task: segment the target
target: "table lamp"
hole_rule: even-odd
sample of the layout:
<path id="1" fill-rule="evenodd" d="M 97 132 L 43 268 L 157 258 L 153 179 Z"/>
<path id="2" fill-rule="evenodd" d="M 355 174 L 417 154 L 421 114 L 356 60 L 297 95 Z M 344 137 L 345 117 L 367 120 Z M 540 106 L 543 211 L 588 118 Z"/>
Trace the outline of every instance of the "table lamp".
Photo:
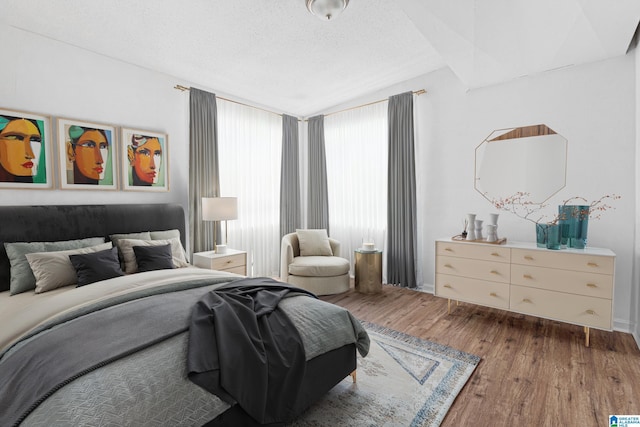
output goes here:
<path id="1" fill-rule="evenodd" d="M 216 231 L 217 229 L 216 224 L 214 224 L 214 251 L 217 253 L 226 253 L 226 245 L 228 238 L 228 234 L 227 221 L 236 219 L 238 218 L 237 207 L 237 197 L 214 197 L 212 198 L 202 197 L 202 220 L 207 221 L 225 221 L 225 239 L 223 245 L 217 245 Z"/>

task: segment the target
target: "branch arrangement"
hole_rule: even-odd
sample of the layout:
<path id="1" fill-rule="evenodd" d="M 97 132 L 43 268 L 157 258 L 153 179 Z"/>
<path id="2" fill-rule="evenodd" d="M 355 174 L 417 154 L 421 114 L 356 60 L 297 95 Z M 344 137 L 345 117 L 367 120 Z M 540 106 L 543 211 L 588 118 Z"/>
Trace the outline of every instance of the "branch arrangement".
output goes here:
<path id="1" fill-rule="evenodd" d="M 513 195 L 503 198 L 492 199 L 492 203 L 496 209 L 510 212 L 519 217 L 537 224 L 544 222 L 550 224 L 554 224 L 563 219 L 559 213 L 555 214 L 550 220 L 545 221 L 545 216 L 541 211 L 549 204 L 532 202 L 529 198 L 531 193 L 523 192 L 518 192 Z M 607 194 L 591 202 L 584 198 L 579 196 L 575 196 L 563 201 L 561 205 L 565 206 L 571 204 L 578 204 L 582 206 L 588 206 L 588 208 L 576 214 L 580 216 L 587 216 L 594 219 L 599 219 L 606 210 L 616 209 L 606 202 L 619 199 L 622 197 L 615 194 Z"/>

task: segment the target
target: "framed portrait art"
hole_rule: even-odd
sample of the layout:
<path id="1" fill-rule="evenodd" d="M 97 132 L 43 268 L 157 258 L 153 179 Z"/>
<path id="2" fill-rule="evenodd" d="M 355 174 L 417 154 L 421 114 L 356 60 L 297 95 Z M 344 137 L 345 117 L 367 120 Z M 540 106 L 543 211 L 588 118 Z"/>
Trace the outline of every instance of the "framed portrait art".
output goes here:
<path id="1" fill-rule="evenodd" d="M 166 134 L 127 128 L 121 128 L 121 137 L 122 161 L 121 165 L 123 189 L 138 191 L 168 191 L 168 152 L 168 138 Z"/>
<path id="2" fill-rule="evenodd" d="M 61 189 L 117 190 L 116 152 L 117 148 L 115 127 L 107 125 L 71 119 L 58 118 L 57 123 L 58 145 L 60 184 Z"/>
<path id="3" fill-rule="evenodd" d="M 51 118 L 47 116 L 5 109 L 0 109 L 0 188 L 29 189 L 49 189 L 53 187 L 53 180 L 51 155 Z"/>

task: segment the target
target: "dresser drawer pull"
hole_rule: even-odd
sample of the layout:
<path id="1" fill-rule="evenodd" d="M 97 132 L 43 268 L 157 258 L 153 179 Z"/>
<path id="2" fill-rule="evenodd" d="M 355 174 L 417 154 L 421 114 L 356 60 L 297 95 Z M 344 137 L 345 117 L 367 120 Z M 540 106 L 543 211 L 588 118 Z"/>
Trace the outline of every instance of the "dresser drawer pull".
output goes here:
<path id="1" fill-rule="evenodd" d="M 449 268 L 453 268 L 452 265 L 448 264 L 445 264 L 444 267 Z"/>
<path id="2" fill-rule="evenodd" d="M 500 274 L 499 272 L 495 270 L 491 270 L 490 273 L 495 275 L 499 275 Z"/>
<path id="3" fill-rule="evenodd" d="M 596 315 L 596 312 L 594 310 L 588 309 L 590 310 L 586 310 L 586 313 L 590 315 Z"/>
<path id="4" fill-rule="evenodd" d="M 453 249 L 452 249 L 448 247 L 443 250 L 450 252 L 453 252 Z"/>
<path id="5" fill-rule="evenodd" d="M 588 261 L 587 266 L 594 267 L 598 267 L 598 264 L 594 262 L 589 262 Z"/>
<path id="6" fill-rule="evenodd" d="M 592 283 L 587 283 L 586 286 L 590 288 L 597 288 L 597 285 Z"/>
<path id="7" fill-rule="evenodd" d="M 497 294 L 495 292 L 491 292 L 490 295 L 492 297 L 497 297 Z"/>
<path id="8" fill-rule="evenodd" d="M 525 274 L 524 273 L 523 278 L 528 279 L 533 279 L 533 277 L 529 274 Z"/>
<path id="9" fill-rule="evenodd" d="M 533 257 L 529 255 L 525 255 L 524 258 L 526 260 L 533 261 L 534 259 Z"/>
<path id="10" fill-rule="evenodd" d="M 450 290 L 451 286 L 452 285 L 446 284 L 442 287 L 447 288 L 449 288 Z"/>
<path id="11" fill-rule="evenodd" d="M 522 302 L 527 303 L 532 303 L 532 301 L 528 298 L 523 298 Z"/>
<path id="12" fill-rule="evenodd" d="M 491 256 L 499 257 L 500 255 L 500 254 L 496 252 L 492 252 L 494 253 L 491 253 Z"/>

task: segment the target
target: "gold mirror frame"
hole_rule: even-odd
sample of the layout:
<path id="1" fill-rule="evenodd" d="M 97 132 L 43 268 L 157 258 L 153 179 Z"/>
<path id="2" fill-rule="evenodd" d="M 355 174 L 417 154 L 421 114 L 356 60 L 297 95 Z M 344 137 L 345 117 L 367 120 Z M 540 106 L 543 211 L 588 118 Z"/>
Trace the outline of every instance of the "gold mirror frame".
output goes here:
<path id="1" fill-rule="evenodd" d="M 512 196 L 518 193 L 525 193 L 530 203 L 541 204 L 565 187 L 566 179 L 568 140 L 545 124 L 522 127 L 495 130 L 476 147 L 475 156 L 474 188 L 488 200 L 492 202 Z"/>

